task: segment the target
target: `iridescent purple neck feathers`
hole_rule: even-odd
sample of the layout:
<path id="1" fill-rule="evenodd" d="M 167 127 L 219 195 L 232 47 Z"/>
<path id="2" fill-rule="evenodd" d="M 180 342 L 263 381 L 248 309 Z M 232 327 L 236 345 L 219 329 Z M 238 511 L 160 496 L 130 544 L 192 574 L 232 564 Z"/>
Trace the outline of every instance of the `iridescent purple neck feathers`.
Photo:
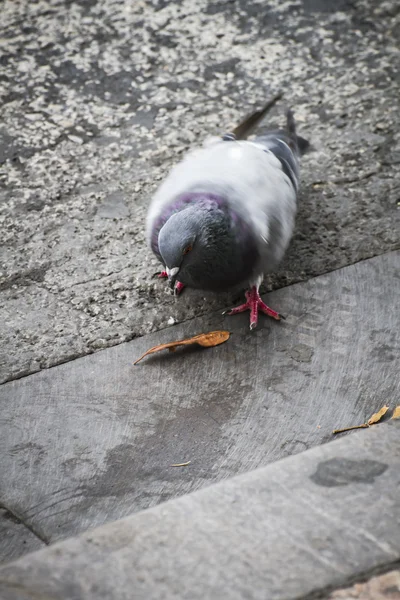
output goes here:
<path id="1" fill-rule="evenodd" d="M 206 192 L 191 192 L 179 196 L 176 200 L 169 205 L 165 209 L 155 221 L 153 227 L 151 238 L 151 247 L 154 253 L 156 254 L 160 261 L 163 261 L 159 251 L 158 240 L 160 231 L 164 225 L 172 215 L 181 211 L 190 205 L 209 206 L 213 206 L 222 207 L 226 206 L 226 201 L 222 196 Z"/>
<path id="2" fill-rule="evenodd" d="M 248 223 L 236 213 L 223 197 L 206 193 L 191 193 L 178 198 L 159 219 L 153 231 L 153 249 L 167 269 L 176 271 L 179 281 L 188 287 L 217 291 L 235 287 L 247 281 L 259 260 L 259 253 L 254 231 Z"/>

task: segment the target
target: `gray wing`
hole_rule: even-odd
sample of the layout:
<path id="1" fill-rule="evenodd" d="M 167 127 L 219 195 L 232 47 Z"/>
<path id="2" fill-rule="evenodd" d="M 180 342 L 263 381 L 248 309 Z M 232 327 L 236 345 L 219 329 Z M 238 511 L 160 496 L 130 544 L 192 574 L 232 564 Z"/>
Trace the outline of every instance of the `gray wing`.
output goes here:
<path id="1" fill-rule="evenodd" d="M 265 147 L 265 149 L 270 151 L 277 157 L 281 164 L 283 172 L 287 175 L 296 191 L 297 193 L 299 186 L 299 165 L 297 149 L 291 144 L 291 140 L 284 131 L 276 131 L 256 138 L 256 142 Z"/>

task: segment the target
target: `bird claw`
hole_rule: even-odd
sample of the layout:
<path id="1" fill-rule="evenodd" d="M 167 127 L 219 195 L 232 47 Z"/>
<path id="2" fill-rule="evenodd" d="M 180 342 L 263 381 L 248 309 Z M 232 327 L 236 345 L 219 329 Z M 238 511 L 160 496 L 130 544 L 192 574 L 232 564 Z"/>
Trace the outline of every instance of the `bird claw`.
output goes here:
<path id="1" fill-rule="evenodd" d="M 162 272 L 157 272 L 152 274 L 151 278 L 157 278 L 161 279 L 169 277 L 166 271 L 160 271 Z"/>
<path id="2" fill-rule="evenodd" d="M 169 280 L 168 284 L 171 291 L 174 296 L 176 296 L 180 294 L 184 288 L 185 286 L 184 284 L 176 280 Z"/>
<path id="3" fill-rule="evenodd" d="M 181 282 L 177 281 L 176 280 L 174 287 L 174 295 L 176 296 L 180 294 L 184 288 L 185 286 Z"/>
<path id="4" fill-rule="evenodd" d="M 182 291 L 184 289 L 185 285 L 178 281 L 174 281 L 170 286 L 172 291 L 175 296 L 179 295 Z M 152 275 L 153 278 L 166 279 L 168 278 L 168 274 L 167 271 L 162 271 L 156 273 Z"/>
<path id="5" fill-rule="evenodd" d="M 250 310 L 250 331 L 256 328 L 258 320 L 258 312 L 260 311 L 278 321 L 286 318 L 266 305 L 261 298 L 256 287 L 253 287 L 252 289 L 246 292 L 246 303 L 232 309 L 228 309 L 223 312 L 223 314 L 233 315 L 238 314 L 247 310 Z"/>

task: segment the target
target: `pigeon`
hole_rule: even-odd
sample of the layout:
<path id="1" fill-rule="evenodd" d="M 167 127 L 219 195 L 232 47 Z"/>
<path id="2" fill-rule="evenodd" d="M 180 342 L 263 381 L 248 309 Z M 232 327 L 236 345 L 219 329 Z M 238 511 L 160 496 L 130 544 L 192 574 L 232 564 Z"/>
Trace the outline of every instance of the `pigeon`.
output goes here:
<path id="1" fill-rule="evenodd" d="M 264 304 L 258 291 L 265 275 L 276 269 L 283 257 L 292 236 L 297 208 L 299 181 L 299 158 L 308 145 L 308 141 L 297 135 L 293 111 L 287 110 L 285 128 L 271 131 L 250 140 L 246 139 L 283 95 L 278 94 L 261 109 L 253 113 L 232 131 L 205 142 L 202 147 L 189 152 L 183 160 L 175 166 L 153 196 L 148 210 L 146 226 L 148 245 L 164 267 L 159 276 L 168 278 L 170 286 L 177 295 L 186 286 L 207 291 L 225 291 L 247 287 L 245 304 L 224 312 L 232 315 L 250 310 L 250 330 L 257 326 L 259 311 L 277 320 L 285 317 Z"/>

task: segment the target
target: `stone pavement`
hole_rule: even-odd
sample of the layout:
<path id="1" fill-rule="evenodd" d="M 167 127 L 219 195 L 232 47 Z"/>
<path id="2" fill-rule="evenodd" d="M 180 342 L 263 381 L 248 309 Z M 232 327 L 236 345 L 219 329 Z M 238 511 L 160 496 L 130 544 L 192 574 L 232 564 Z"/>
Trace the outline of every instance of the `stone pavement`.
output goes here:
<path id="1" fill-rule="evenodd" d="M 399 72 L 400 6 L 393 0 L 377 3 L 370 0 L 221 1 L 23 0 L 3 2 L 0 30 L 0 383 L 0 471 L 0 561 L 8 561 L 61 539 L 126 516 L 151 507 L 224 480 L 330 441 L 333 428 L 361 423 L 385 403 L 399 404 L 399 266 L 400 139 Z M 296 233 L 281 270 L 269 280 L 269 302 L 289 317 L 284 324 L 263 319 L 256 333 L 248 333 L 247 316 L 222 317 L 219 311 L 234 302 L 230 295 L 214 296 L 188 290 L 176 301 L 152 275 L 158 267 L 143 243 L 144 216 L 151 192 L 182 153 L 211 134 L 225 130 L 280 89 L 286 97 L 271 113 L 270 124 L 279 125 L 286 105 L 295 108 L 300 133 L 312 141 L 312 150 L 303 158 L 302 193 Z M 133 368 L 132 361 L 151 345 L 218 328 L 230 329 L 232 337 L 225 345 L 209 350 L 191 349 L 154 357 Z M 191 461 L 189 467 L 171 468 L 171 463 Z"/>
<path id="2" fill-rule="evenodd" d="M 0 146 L 2 161 L 0 168 L 0 381 L 9 380 L 167 326 L 169 320 L 182 321 L 224 307 L 226 299 L 188 292 L 178 305 L 165 291 L 165 286 L 151 278 L 157 266 L 144 245 L 143 226 L 146 206 L 155 186 L 185 150 L 221 130 L 225 131 L 277 90 L 285 90 L 285 100 L 271 112 L 271 125 L 281 124 L 286 105 L 295 109 L 301 133 L 312 141 L 313 149 L 303 160 L 303 190 L 296 234 L 286 260 L 270 285 L 278 288 L 399 247 L 399 232 L 394 222 L 400 194 L 398 173 L 400 160 L 399 62 L 400 12 L 397 0 L 307 0 L 290 2 L 246 0 L 125 1 L 121 0 L 23 0 L 2 2 L 0 82 L 1 111 Z"/>
<path id="3" fill-rule="evenodd" d="M 230 317 L 218 313 L 193 320 L 0 386 L 1 433 L 0 438 L 0 475 L 3 505 L 45 544 L 147 508 L 237 474 L 242 473 L 331 440 L 334 428 L 363 423 L 381 406 L 399 404 L 400 374 L 399 330 L 400 312 L 394 309 L 400 293 L 400 252 L 393 252 L 271 293 L 267 300 L 288 316 L 282 324 L 262 317 L 259 329 L 250 334 L 247 314 Z M 229 329 L 233 334 L 227 343 L 212 349 L 193 348 L 147 358 L 136 366 L 132 364 L 145 350 L 157 344 L 216 329 Z M 171 464 L 192 461 L 187 468 L 171 468 Z"/>
<path id="4" fill-rule="evenodd" d="M 2 507 L 0 503 L 0 563 L 7 562 L 19 557 L 20 555 L 31 552 L 45 546 L 44 542 L 23 523 L 20 518 L 13 514 L 8 510 Z M 4 484 L 2 479 L 2 489 Z"/>
<path id="5" fill-rule="evenodd" d="M 54 600 L 97 600 L 101 599 L 138 600 L 295 600 L 326 597 L 332 589 L 345 586 L 356 579 L 365 579 L 368 573 L 377 573 L 398 567 L 400 560 L 400 422 L 392 421 L 274 463 L 270 465 L 94 530 L 81 536 L 25 557 L 0 569 L 0 597 L 4 600 L 32 600 L 48 598 Z"/>

